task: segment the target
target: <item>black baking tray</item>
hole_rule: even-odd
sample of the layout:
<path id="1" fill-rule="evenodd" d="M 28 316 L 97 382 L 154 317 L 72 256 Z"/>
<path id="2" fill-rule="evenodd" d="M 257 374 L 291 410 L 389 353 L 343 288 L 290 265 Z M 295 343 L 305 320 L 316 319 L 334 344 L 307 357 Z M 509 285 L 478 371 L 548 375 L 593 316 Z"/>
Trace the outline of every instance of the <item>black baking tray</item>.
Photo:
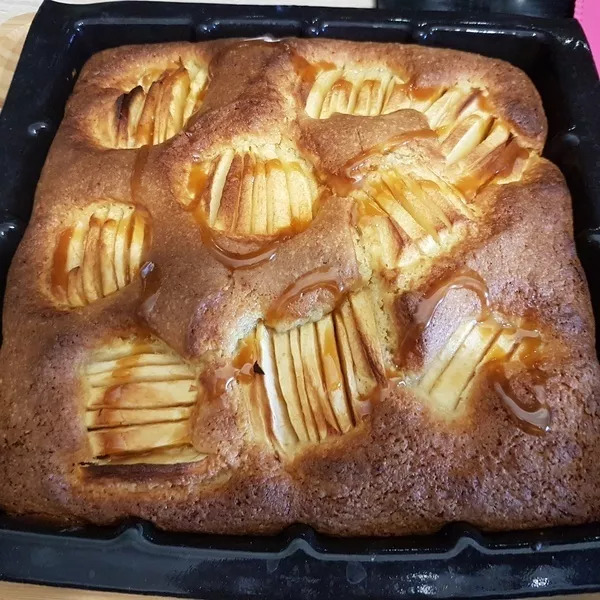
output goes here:
<path id="1" fill-rule="evenodd" d="M 4 289 L 6 271 L 29 218 L 37 179 L 77 75 L 85 61 L 98 50 L 130 43 L 210 39 L 232 36 L 253 37 L 263 35 L 337 38 L 403 42 L 463 49 L 507 60 L 525 70 L 540 91 L 549 120 L 549 136 L 545 154 L 562 168 L 572 192 L 577 246 L 589 283 L 597 320 L 600 316 L 600 84 L 586 40 L 575 20 L 451 12 L 379 11 L 289 7 L 257 7 L 129 2 L 76 6 L 45 1 L 36 15 L 0 118 L 0 172 L 3 178 L 0 199 L 0 295 Z M 435 535 L 392 538 L 334 538 L 318 534 L 309 527 L 297 525 L 274 537 L 174 534 L 160 531 L 149 524 L 134 520 L 112 528 L 85 527 L 59 531 L 0 514 L 0 580 L 172 595 L 210 600 L 239 597 L 301 599 L 321 598 L 482 597 L 517 597 L 600 590 L 600 524 L 487 534 L 465 524 L 451 523 Z"/>
<path id="2" fill-rule="evenodd" d="M 547 17 L 572 17 L 574 13 L 575 0 L 419 0 L 419 10 L 451 10 L 471 13 L 475 11 L 491 13 L 500 13 Z M 377 0 L 377 6 L 381 8 L 389 8 L 398 9 L 409 8 L 415 5 L 414 0 Z"/>

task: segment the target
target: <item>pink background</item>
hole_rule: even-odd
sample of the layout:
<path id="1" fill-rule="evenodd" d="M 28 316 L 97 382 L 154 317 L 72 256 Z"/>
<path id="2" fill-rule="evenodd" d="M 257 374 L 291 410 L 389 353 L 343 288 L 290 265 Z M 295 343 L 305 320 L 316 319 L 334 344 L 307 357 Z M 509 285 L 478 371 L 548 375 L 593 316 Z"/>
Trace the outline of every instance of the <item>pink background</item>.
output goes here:
<path id="1" fill-rule="evenodd" d="M 575 10 L 575 16 L 581 24 L 585 32 L 593 54 L 597 69 L 600 70 L 600 0 L 577 0 Z"/>

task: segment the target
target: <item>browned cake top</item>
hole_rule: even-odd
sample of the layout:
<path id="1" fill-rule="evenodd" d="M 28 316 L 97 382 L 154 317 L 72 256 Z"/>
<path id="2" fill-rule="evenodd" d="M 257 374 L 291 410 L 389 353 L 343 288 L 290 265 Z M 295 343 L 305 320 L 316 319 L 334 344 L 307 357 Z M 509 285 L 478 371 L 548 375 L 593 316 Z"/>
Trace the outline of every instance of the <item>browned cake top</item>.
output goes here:
<path id="1" fill-rule="evenodd" d="M 142 516 L 165 528 L 225 532 L 274 531 L 297 520 L 337 534 L 394 534 L 431 530 L 448 521 L 465 520 L 493 529 L 582 521 L 600 515 L 594 481 L 599 471 L 588 450 L 598 439 L 596 408 L 598 373 L 589 297 L 573 244 L 569 195 L 560 172 L 541 156 L 547 127 L 538 93 L 523 73 L 503 62 L 471 54 L 408 45 L 289 39 L 167 44 L 118 48 L 95 55 L 81 72 L 38 186 L 32 220 L 11 268 L 5 303 L 0 372 L 0 503 L 11 511 L 65 520 L 107 523 L 129 515 Z"/>

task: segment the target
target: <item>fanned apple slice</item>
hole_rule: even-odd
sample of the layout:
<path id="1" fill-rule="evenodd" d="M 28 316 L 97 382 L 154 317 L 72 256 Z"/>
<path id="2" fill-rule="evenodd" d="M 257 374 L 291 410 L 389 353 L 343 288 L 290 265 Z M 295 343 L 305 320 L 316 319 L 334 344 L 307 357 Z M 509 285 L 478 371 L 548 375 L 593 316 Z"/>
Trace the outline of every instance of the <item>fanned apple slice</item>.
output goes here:
<path id="1" fill-rule="evenodd" d="M 333 84 L 339 79 L 342 73 L 342 69 L 335 69 L 333 70 L 325 70 L 318 74 L 308 95 L 305 106 L 305 110 L 308 115 L 313 118 L 320 118 L 323 110 L 323 105 Z"/>
<path id="2" fill-rule="evenodd" d="M 133 408 L 137 409 L 150 408 L 159 408 L 165 406 L 191 406 L 196 402 L 198 390 L 194 380 L 190 379 L 181 379 L 177 380 L 140 382 L 134 381 L 124 382 L 104 387 L 91 387 L 88 392 L 88 408 L 93 409 L 106 407 Z"/>
<path id="3" fill-rule="evenodd" d="M 376 321 L 372 295 L 366 288 L 357 292 L 350 294 L 349 300 L 356 325 L 365 354 L 368 358 L 369 367 L 375 379 L 384 384 L 386 377 L 386 373 L 383 355 L 379 336 L 379 332 Z"/>
<path id="4" fill-rule="evenodd" d="M 432 129 L 437 129 L 449 126 L 455 122 L 462 107 L 470 94 L 470 90 L 466 90 L 456 87 L 448 90 L 437 99 L 425 112 L 427 118 Z"/>
<path id="5" fill-rule="evenodd" d="M 367 194 L 388 214 L 390 219 L 403 231 L 410 240 L 415 241 L 424 237 L 427 233 L 423 228 L 406 209 L 389 188 L 383 184 L 366 188 Z"/>
<path id="6" fill-rule="evenodd" d="M 404 178 L 405 195 L 410 196 L 413 200 L 417 208 L 423 212 L 436 230 L 436 233 L 442 229 L 451 227 L 451 223 L 447 215 L 440 207 L 438 203 L 431 200 L 429 195 L 424 191 L 424 186 L 427 182 L 416 181 L 408 176 Z"/>
<path id="7" fill-rule="evenodd" d="M 313 217 L 313 204 L 317 194 L 317 185 L 313 178 L 307 173 L 299 163 L 291 163 L 283 161 L 286 178 L 286 188 L 289 200 L 291 213 L 291 223 L 301 225 L 309 223 Z"/>
<path id="8" fill-rule="evenodd" d="M 103 224 L 100 235 L 100 246 L 99 250 L 100 260 L 101 286 L 103 297 L 118 291 L 118 285 L 116 277 L 114 255 L 115 257 L 115 245 L 118 226 L 118 220 L 108 218 Z"/>
<path id="9" fill-rule="evenodd" d="M 67 304 L 74 308 L 85 306 L 87 302 L 83 288 L 83 283 L 80 270 L 80 267 L 74 267 L 68 274 L 68 283 Z"/>
<path id="10" fill-rule="evenodd" d="M 331 88 L 324 104 L 324 108 L 321 113 L 321 118 L 327 118 L 336 112 L 347 114 L 349 101 L 353 86 L 352 83 L 344 79 L 339 79 Z M 328 109 L 324 109 L 326 105 Z"/>
<path id="11" fill-rule="evenodd" d="M 340 361 L 347 390 L 354 417 L 356 423 L 360 422 L 361 416 L 359 411 L 362 401 L 355 375 L 355 368 L 350 344 L 343 320 L 340 314 L 336 311 L 334 318 L 335 328 L 339 351 Z"/>
<path id="12" fill-rule="evenodd" d="M 394 111 L 409 104 L 408 99 L 402 88 L 402 79 L 386 67 L 374 67 L 366 68 L 354 65 L 348 65 L 341 69 L 330 69 L 320 72 L 316 78 L 306 100 L 305 109 L 308 115 L 313 118 L 325 119 L 336 113 L 370 116 L 374 116 Z"/>
<path id="13" fill-rule="evenodd" d="M 342 433 L 349 431 L 354 425 L 347 399 L 345 386 L 337 348 L 334 326 L 332 316 L 328 315 L 317 322 L 316 326 L 319 345 L 320 357 L 328 400 Z"/>
<path id="14" fill-rule="evenodd" d="M 408 85 L 396 76 L 393 76 L 386 91 L 382 110 L 382 114 L 388 114 L 397 110 L 408 108 L 410 107 L 410 97 L 408 91 Z"/>
<path id="15" fill-rule="evenodd" d="M 477 172 L 489 157 L 493 151 L 502 146 L 508 141 L 510 134 L 509 130 L 499 122 L 495 122 L 485 139 L 477 145 L 473 151 L 472 151 L 461 160 L 456 163 L 459 170 L 466 174 L 473 174 Z"/>
<path id="16" fill-rule="evenodd" d="M 159 448 L 151 451 L 114 456 L 107 459 L 97 459 L 94 464 L 100 466 L 131 465 L 173 465 L 185 463 L 193 463 L 200 462 L 206 459 L 209 455 L 199 452 L 191 445 L 184 444 L 179 446 Z"/>
<path id="17" fill-rule="evenodd" d="M 318 183 L 310 165 L 294 147 L 263 145 L 240 152 L 233 147 L 226 147 L 214 158 L 192 166 L 189 171 L 187 192 L 181 201 L 187 209 L 199 215 L 215 230 L 240 234 L 273 235 L 282 231 L 299 230 L 311 221 L 313 216 L 313 207 L 318 195 Z M 197 188 L 203 189 L 203 195 L 209 197 L 209 205 L 198 200 Z"/>
<path id="18" fill-rule="evenodd" d="M 189 63 L 185 66 L 181 61 L 171 65 L 168 69 L 164 70 L 154 68 L 146 72 L 140 79 L 137 85 L 117 98 L 114 113 L 107 120 L 106 132 L 100 141 L 109 147 L 122 148 L 134 148 L 151 144 L 160 144 L 183 130 L 192 115 L 200 108 L 208 79 L 208 65 Z"/>
<path id="19" fill-rule="evenodd" d="M 137 143 L 137 132 L 144 107 L 145 101 L 145 92 L 141 86 L 137 86 L 126 95 L 127 111 L 127 147 L 135 147 Z"/>
<path id="20" fill-rule="evenodd" d="M 274 355 L 276 360 L 279 383 L 281 392 L 287 408 L 291 423 L 300 442 L 304 443 L 309 441 L 309 437 L 297 385 L 290 343 L 290 337 L 288 332 L 282 333 L 273 332 Z"/>
<path id="21" fill-rule="evenodd" d="M 147 92 L 144 105 L 135 135 L 136 146 L 149 145 L 154 143 L 156 114 L 158 109 L 162 92 L 162 81 L 154 81 Z"/>
<path id="22" fill-rule="evenodd" d="M 304 373 L 305 383 L 311 406 L 313 410 L 313 414 L 320 412 L 323 416 L 326 426 L 326 435 L 335 434 L 340 433 L 340 428 L 329 401 L 319 357 L 318 342 L 314 323 L 308 323 L 300 327 L 300 343 L 302 359 L 304 367 Z"/>
<path id="23" fill-rule="evenodd" d="M 291 224 L 291 218 L 290 195 L 288 190 L 285 169 L 282 162 L 278 158 L 274 158 L 267 161 L 265 165 L 267 184 L 267 195 L 268 217 L 267 225 L 269 233 L 275 233 L 280 230 L 288 228 Z"/>
<path id="24" fill-rule="evenodd" d="M 228 173 L 235 155 L 233 149 L 227 149 L 222 155 L 216 167 L 214 176 L 211 187 L 209 217 L 209 223 L 212 227 L 215 224 L 220 206 L 223 193 Z"/>
<path id="25" fill-rule="evenodd" d="M 171 423 L 154 423 L 92 430 L 88 431 L 88 438 L 93 455 L 98 457 L 132 452 L 143 452 L 166 446 L 172 446 L 190 443 L 190 430 L 188 421 L 180 421 Z"/>
<path id="26" fill-rule="evenodd" d="M 345 330 L 346 336 L 352 359 L 354 377 L 359 397 L 364 398 L 369 396 L 377 386 L 377 380 L 373 372 L 371 365 L 371 359 L 368 354 L 368 345 L 366 346 L 360 333 L 350 301 L 346 301 L 339 307 L 338 311 Z"/>
<path id="27" fill-rule="evenodd" d="M 259 351 L 259 363 L 265 375 L 260 378 L 268 400 L 273 434 L 276 442 L 285 454 L 291 453 L 298 442 L 298 438 L 290 421 L 288 409 L 282 396 L 278 378 L 277 368 L 274 355 L 271 336 L 264 325 L 260 324 L 257 329 L 256 335 Z"/>
<path id="28" fill-rule="evenodd" d="M 268 234 L 268 207 L 266 199 L 267 197 L 267 186 L 265 164 L 263 158 L 256 158 L 252 202 L 252 233 L 257 234 Z"/>
<path id="29" fill-rule="evenodd" d="M 408 192 L 407 187 L 404 181 L 392 172 L 384 172 L 381 175 L 383 181 L 396 201 L 401 204 L 404 209 L 410 216 L 421 228 L 427 234 L 437 239 L 437 230 L 432 220 L 431 216 L 419 200 L 413 195 Z"/>
<path id="30" fill-rule="evenodd" d="M 123 456 L 136 455 L 168 447 L 186 447 L 191 445 L 190 419 L 199 394 L 195 371 L 161 341 L 151 338 L 133 336 L 128 338 L 117 338 L 105 343 L 92 353 L 83 371 L 83 385 L 86 395 L 86 408 L 85 421 L 94 464 L 124 464 Z M 160 463 L 160 454 L 155 454 L 153 462 Z M 164 455 L 165 465 L 171 461 Z M 180 456 L 188 456 L 189 452 L 185 451 Z"/>
<path id="31" fill-rule="evenodd" d="M 255 335 L 260 350 L 258 361 L 261 372 L 253 378 L 252 385 L 243 388 L 248 406 L 249 424 L 256 440 L 273 447 L 278 454 L 292 458 L 300 446 L 321 442 L 347 433 L 361 423 L 370 408 L 370 397 L 376 389 L 387 381 L 383 355 L 373 301 L 368 289 L 352 294 L 332 313 L 315 322 L 310 322 L 285 332 L 276 332 L 262 324 L 258 325 Z"/>
<path id="32" fill-rule="evenodd" d="M 317 442 L 325 437 L 327 432 L 325 421 L 320 411 L 314 414 L 306 387 L 300 343 L 300 333 L 299 328 L 294 328 L 288 332 L 291 353 L 297 390 L 309 440 L 313 442 Z"/>
<path id="33" fill-rule="evenodd" d="M 190 94 L 190 78 L 187 70 L 182 67 L 169 76 L 169 85 L 168 89 L 170 98 L 169 107 L 169 116 L 167 120 L 166 134 L 165 139 L 169 139 L 182 130 L 185 124 L 184 117 L 184 113 L 187 99 Z M 166 100 L 167 93 L 165 89 L 163 93 L 163 100 Z"/>
<path id="34" fill-rule="evenodd" d="M 102 208 L 92 214 L 89 223 L 89 227 L 85 241 L 83 259 L 81 267 L 81 271 L 84 291 L 87 302 L 93 302 L 102 297 L 102 293 L 99 243 L 101 230 L 108 211 L 108 208 Z"/>
<path id="35" fill-rule="evenodd" d="M 455 410 L 461 395 L 475 373 L 480 362 L 501 331 L 501 327 L 495 320 L 483 323 L 478 323 L 469 333 L 461 345 L 454 354 L 449 363 L 432 386 L 429 395 L 431 401 L 435 403 L 439 409 L 448 412 Z"/>
<path id="36" fill-rule="evenodd" d="M 148 252 L 151 240 L 150 221 L 148 213 L 143 209 L 120 203 L 106 203 L 91 209 L 89 213 L 78 221 L 76 225 L 64 231 L 61 235 L 54 253 L 52 268 L 52 294 L 59 303 L 74 307 L 81 307 L 112 294 L 121 289 L 136 277 Z"/>
<path id="37" fill-rule="evenodd" d="M 183 117 L 184 124 L 186 123 L 192 115 L 199 109 L 208 80 L 208 70 L 205 66 L 201 66 L 198 70 L 197 74 L 192 79 L 184 108 Z M 188 67 L 188 73 L 190 70 Z"/>
<path id="38" fill-rule="evenodd" d="M 442 145 L 442 151 L 446 154 L 446 158 L 448 165 L 454 163 L 464 158 L 470 153 L 484 140 L 492 122 L 492 117 L 475 114 L 465 119 L 461 124 L 456 127 L 444 141 Z"/>
<path id="39" fill-rule="evenodd" d="M 162 422 L 178 421 L 189 419 L 191 411 L 189 407 L 168 407 L 164 408 L 141 409 L 105 408 L 87 411 L 85 421 L 86 426 L 88 430 L 120 426 L 144 424 Z"/>
<path id="40" fill-rule="evenodd" d="M 250 386 L 249 395 L 249 417 L 251 430 L 255 441 L 260 444 L 270 446 L 275 452 L 279 452 L 279 447 L 277 441 L 274 437 L 271 411 L 264 385 L 257 383 Z"/>
<path id="41" fill-rule="evenodd" d="M 434 385 L 446 368 L 471 331 L 476 326 L 476 322 L 473 318 L 460 324 L 434 359 L 420 379 L 419 386 L 424 392 L 429 393 Z"/>

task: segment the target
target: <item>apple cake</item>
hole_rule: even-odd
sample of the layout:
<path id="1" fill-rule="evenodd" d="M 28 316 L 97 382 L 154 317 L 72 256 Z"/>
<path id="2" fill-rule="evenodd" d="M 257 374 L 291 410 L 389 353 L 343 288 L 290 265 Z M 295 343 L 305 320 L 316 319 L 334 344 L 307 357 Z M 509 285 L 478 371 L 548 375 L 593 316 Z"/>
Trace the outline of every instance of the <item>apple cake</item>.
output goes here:
<path id="1" fill-rule="evenodd" d="M 464 52 L 416 46 L 318 39 L 225 40 L 123 47 L 95 54 L 81 72 L 40 178 L 31 220 L 10 269 L 4 308 L 0 374 L 0 504 L 6 511 L 60 524 L 110 524 L 127 517 L 145 518 L 163 529 L 240 534 L 275 532 L 296 521 L 335 535 L 393 535 L 433 531 L 451 521 L 467 521 L 488 531 L 586 522 L 600 517 L 598 392 L 600 379 L 589 293 L 574 247 L 570 196 L 560 171 L 541 155 L 548 129 L 540 98 L 526 74 L 504 62 Z"/>

